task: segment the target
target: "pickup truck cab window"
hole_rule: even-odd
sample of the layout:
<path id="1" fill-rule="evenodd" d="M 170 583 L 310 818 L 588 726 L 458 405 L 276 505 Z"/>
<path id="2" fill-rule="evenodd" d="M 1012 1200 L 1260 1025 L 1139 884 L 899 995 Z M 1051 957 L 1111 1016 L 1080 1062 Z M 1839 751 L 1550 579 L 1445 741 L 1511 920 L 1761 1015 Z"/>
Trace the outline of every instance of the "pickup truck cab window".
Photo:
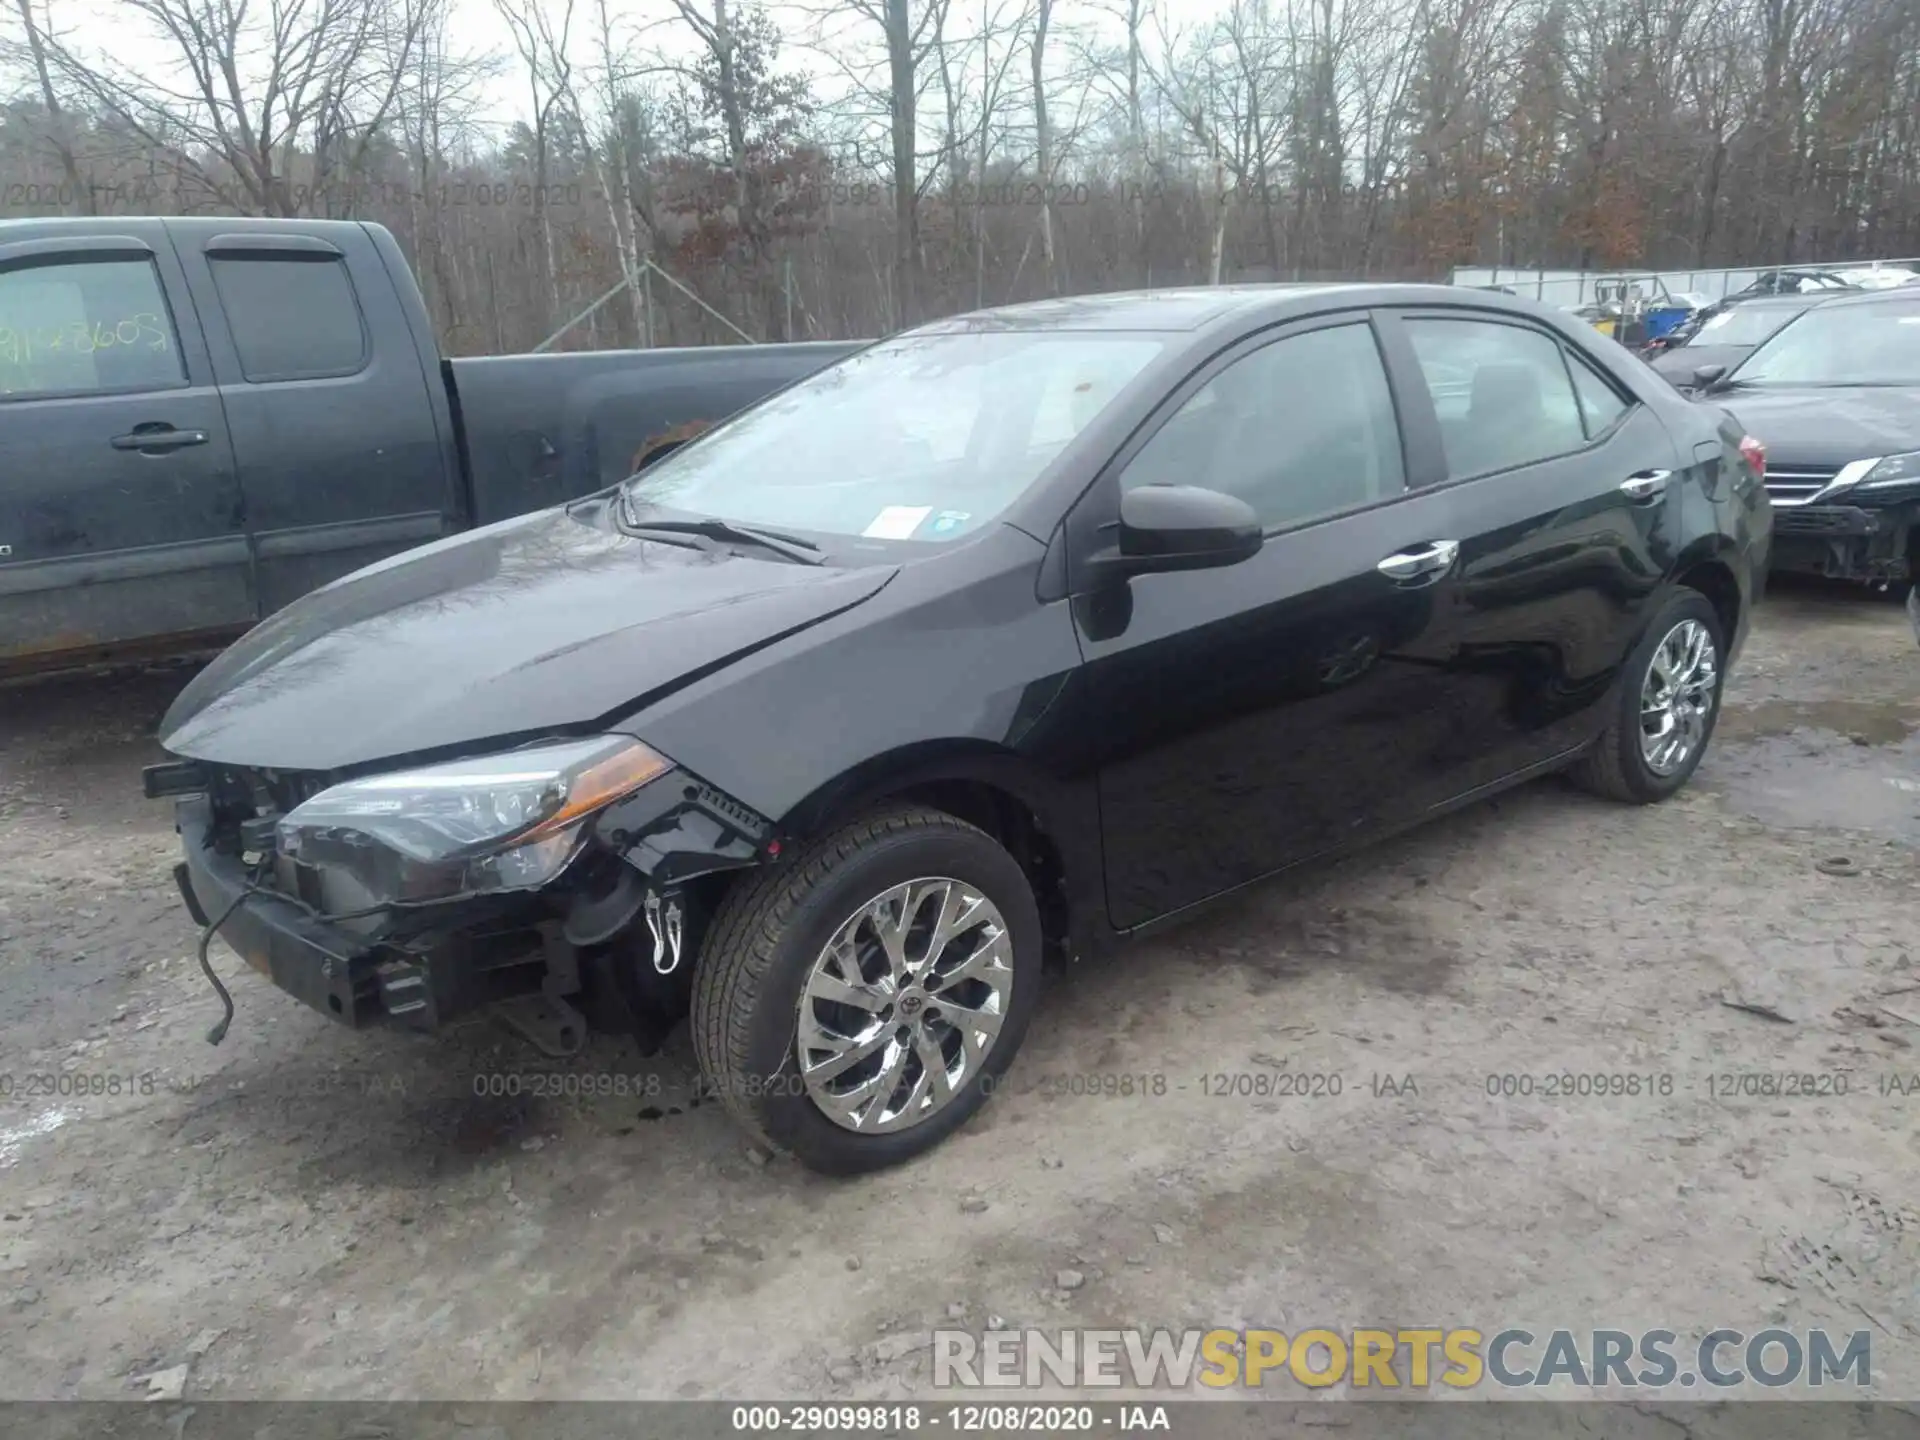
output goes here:
<path id="1" fill-rule="evenodd" d="M 177 388 L 187 383 L 177 339 L 153 261 L 143 259 L 75 260 L 0 270 L 0 399 L 20 399 L 54 395 L 122 393 Z"/>
<path id="2" fill-rule="evenodd" d="M 1245 499 L 1269 531 L 1388 498 L 1405 489 L 1401 445 L 1389 384 L 1369 324 L 1360 321 L 1302 333 L 1270 343 L 1228 364 L 1180 407 L 1133 458 L 1120 478 L 1123 490 L 1149 484 L 1193 484 Z"/>
<path id="3" fill-rule="evenodd" d="M 1532 327 L 1489 320 L 1420 317 L 1406 320 L 1406 328 L 1439 423 L 1450 478 L 1458 480 L 1571 454 L 1587 446 L 1588 434 L 1559 342 Z"/>
<path id="4" fill-rule="evenodd" d="M 260 383 L 353 375 L 365 367 L 368 351 L 366 328 L 344 259 L 336 255 L 262 253 L 255 255 L 211 255 L 208 262 L 225 309 L 245 380 Z"/>
<path id="5" fill-rule="evenodd" d="M 776 395 L 669 456 L 627 484 L 629 511 L 661 506 L 757 525 L 874 540 L 946 542 L 981 528 L 1030 488 L 1073 437 L 1110 403 L 1164 346 L 1161 338 L 1133 333 L 1003 331 L 925 334 L 878 343 Z"/>

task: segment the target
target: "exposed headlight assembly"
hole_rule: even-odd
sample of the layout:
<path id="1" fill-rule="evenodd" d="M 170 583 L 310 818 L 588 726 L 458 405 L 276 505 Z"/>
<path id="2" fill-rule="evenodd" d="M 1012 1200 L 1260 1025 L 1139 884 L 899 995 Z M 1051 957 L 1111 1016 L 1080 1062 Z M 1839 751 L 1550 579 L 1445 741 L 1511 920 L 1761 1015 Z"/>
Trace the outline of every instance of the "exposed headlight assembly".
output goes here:
<path id="1" fill-rule="evenodd" d="M 1920 451 L 1886 457 L 1877 461 L 1861 480 L 1856 488 L 1860 490 L 1868 490 L 1920 483 Z"/>
<path id="2" fill-rule="evenodd" d="M 359 903 L 367 906 L 424 901 L 465 894 L 535 889 L 557 877 L 580 851 L 587 817 L 667 772 L 671 762 L 634 738 L 613 736 L 552 744 L 356 779 L 327 788 L 290 811 L 276 827 L 281 854 L 346 881 Z"/>

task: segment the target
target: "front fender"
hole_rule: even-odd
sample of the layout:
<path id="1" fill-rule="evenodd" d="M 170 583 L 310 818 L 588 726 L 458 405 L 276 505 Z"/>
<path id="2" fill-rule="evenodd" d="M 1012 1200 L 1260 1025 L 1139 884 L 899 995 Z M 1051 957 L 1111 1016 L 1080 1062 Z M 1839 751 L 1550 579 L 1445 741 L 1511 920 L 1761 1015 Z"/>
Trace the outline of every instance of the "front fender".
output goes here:
<path id="1" fill-rule="evenodd" d="M 798 841 L 823 832 L 839 820 L 893 798 L 960 784 L 993 792 L 1027 811 L 1058 855 L 1068 907 L 1073 947 L 1076 954 L 1092 953 L 1106 944 L 1104 877 L 1097 796 L 1091 779 L 1065 781 L 1011 750 L 972 739 L 954 738 L 919 742 L 876 755 L 825 782 L 789 810 L 779 823 L 780 834 Z"/>

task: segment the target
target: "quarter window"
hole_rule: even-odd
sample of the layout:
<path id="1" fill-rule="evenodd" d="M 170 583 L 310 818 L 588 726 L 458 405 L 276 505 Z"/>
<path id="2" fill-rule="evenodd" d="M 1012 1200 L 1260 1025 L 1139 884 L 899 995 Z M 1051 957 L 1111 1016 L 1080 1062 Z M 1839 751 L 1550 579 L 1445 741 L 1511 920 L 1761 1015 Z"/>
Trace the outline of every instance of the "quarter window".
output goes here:
<path id="1" fill-rule="evenodd" d="M 152 260 L 78 261 L 0 270 L 0 399 L 22 399 L 48 395 L 135 392 L 182 387 L 186 382 L 176 334 Z"/>
<path id="2" fill-rule="evenodd" d="M 213 257 L 210 263 L 246 381 L 256 383 L 342 376 L 358 372 L 366 362 L 366 332 L 359 307 L 343 261 L 335 257 L 292 258 L 280 255 L 242 258 Z"/>
<path id="3" fill-rule="evenodd" d="M 1578 355 L 1568 351 L 1566 359 L 1580 405 L 1588 440 L 1597 439 L 1612 427 L 1629 407 L 1610 383 L 1606 381 Z"/>
<path id="4" fill-rule="evenodd" d="M 1266 528 L 1274 529 L 1384 499 L 1405 488 L 1399 433 L 1385 372 L 1369 326 L 1362 322 L 1316 330 L 1273 342 L 1229 364 L 1183 404 L 1130 461 L 1121 479 L 1124 489 L 1153 484 L 1197 485 L 1235 495 L 1250 504 Z"/>
<path id="5" fill-rule="evenodd" d="M 1589 439 L 1560 343 L 1543 333 L 1523 326 L 1469 320 L 1419 318 L 1405 323 L 1439 421 L 1450 478 L 1460 479 L 1544 460 L 1583 449 Z"/>

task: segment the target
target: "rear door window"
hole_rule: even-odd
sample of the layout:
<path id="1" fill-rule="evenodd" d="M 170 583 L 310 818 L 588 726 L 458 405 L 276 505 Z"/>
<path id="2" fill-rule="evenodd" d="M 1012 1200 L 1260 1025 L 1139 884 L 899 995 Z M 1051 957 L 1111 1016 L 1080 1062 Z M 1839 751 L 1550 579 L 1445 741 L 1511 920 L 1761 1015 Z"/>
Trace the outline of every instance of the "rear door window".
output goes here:
<path id="1" fill-rule="evenodd" d="M 1531 327 L 1491 321 L 1425 317 L 1406 320 L 1406 327 L 1439 421 L 1450 478 L 1461 479 L 1546 460 L 1583 449 L 1590 438 L 1559 341 Z"/>
<path id="2" fill-rule="evenodd" d="M 367 330 L 344 261 L 336 256 L 291 256 L 266 254 L 256 257 L 211 256 L 209 262 L 246 381 L 256 383 L 348 376 L 363 369 L 368 359 Z"/>
<path id="3" fill-rule="evenodd" d="M 184 387 L 187 379 L 160 278 L 151 260 L 80 260 L 0 270 L 0 399 L 136 392 Z"/>

